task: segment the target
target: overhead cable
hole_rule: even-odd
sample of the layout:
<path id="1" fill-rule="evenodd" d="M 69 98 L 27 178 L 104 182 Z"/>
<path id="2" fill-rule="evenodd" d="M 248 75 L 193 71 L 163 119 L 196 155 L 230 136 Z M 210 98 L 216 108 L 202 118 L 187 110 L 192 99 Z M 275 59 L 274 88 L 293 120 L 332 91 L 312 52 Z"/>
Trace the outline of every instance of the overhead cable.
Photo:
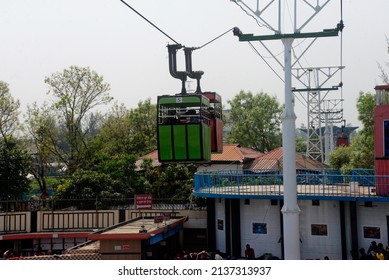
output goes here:
<path id="1" fill-rule="evenodd" d="M 125 1 L 121 0 L 120 1 L 132 10 L 146 21 L 155 28 L 171 40 L 177 44 L 179 44 L 178 42 L 171 37 L 166 33 L 159 28 L 159 27 L 154 24 L 140 13 L 127 3 Z"/>

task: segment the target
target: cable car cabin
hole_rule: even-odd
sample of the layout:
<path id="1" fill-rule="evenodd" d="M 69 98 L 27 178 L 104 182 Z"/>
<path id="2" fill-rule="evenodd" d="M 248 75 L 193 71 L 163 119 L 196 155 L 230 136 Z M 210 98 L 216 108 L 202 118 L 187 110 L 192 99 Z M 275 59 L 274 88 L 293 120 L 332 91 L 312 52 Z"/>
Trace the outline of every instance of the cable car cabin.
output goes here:
<path id="1" fill-rule="evenodd" d="M 342 130 L 341 132 L 338 132 L 338 135 L 336 141 L 336 145 L 337 147 L 344 146 L 346 147 L 349 146 L 349 140 L 348 133 Z"/>
<path id="2" fill-rule="evenodd" d="M 203 95 L 207 97 L 210 101 L 210 116 L 211 138 L 211 151 L 217 153 L 222 153 L 223 149 L 223 133 L 222 110 L 222 99 L 220 95 L 215 92 L 204 92 Z"/>
<path id="3" fill-rule="evenodd" d="M 158 157 L 160 162 L 210 162 L 211 158 L 211 139 L 210 116 L 209 108 L 210 106 L 210 100 L 202 94 L 181 94 L 170 96 L 167 95 L 158 97 L 157 106 L 157 127 Z"/>

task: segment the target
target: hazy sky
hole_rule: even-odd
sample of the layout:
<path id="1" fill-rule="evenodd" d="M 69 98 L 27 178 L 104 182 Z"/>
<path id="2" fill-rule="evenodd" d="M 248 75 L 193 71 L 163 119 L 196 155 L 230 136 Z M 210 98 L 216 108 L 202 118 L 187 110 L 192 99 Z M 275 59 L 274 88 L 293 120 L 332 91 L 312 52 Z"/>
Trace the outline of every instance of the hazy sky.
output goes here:
<path id="1" fill-rule="evenodd" d="M 158 95 L 179 93 L 180 81 L 171 77 L 168 70 L 167 45 L 174 43 L 118 0 L 0 0 L 0 80 L 8 83 L 13 96 L 21 101 L 24 109 L 27 104 L 50 99 L 46 94 L 48 89 L 43 79 L 72 65 L 89 67 L 101 75 L 111 86 L 111 94 L 117 102 L 123 103 L 129 108 L 136 107 L 138 102 L 150 98 L 155 104 Z M 343 108 L 346 122 L 359 126 L 355 104 L 360 91 L 374 91 L 374 86 L 380 83 L 378 63 L 385 64 L 389 59 L 385 35 L 389 36 L 389 0 L 344 0 L 342 5 L 345 28 L 342 35 L 343 59 L 343 89 L 326 98 L 344 98 Z M 202 89 L 219 92 L 226 103 L 242 90 L 256 93 L 263 91 L 276 97 L 282 104 L 284 97 L 283 82 L 273 73 L 272 68 L 283 78 L 283 70 L 258 42 L 252 42 L 261 55 L 266 58 L 272 69 L 251 48 L 248 43 L 239 41 L 231 32 L 193 53 L 193 69 L 205 71 L 202 80 Z M 227 0 L 127 0 L 129 4 L 179 43 L 189 47 L 201 46 L 237 25 L 244 33 L 263 34 L 272 34 L 268 28 L 259 25 L 235 3 Z M 340 66 L 341 36 L 332 38 L 320 38 L 313 44 L 300 61 L 302 67 L 321 67 Z M 340 0 L 333 0 L 304 28 L 303 32 L 318 31 L 335 27 L 341 18 Z M 280 22 L 285 33 L 289 33 L 293 4 L 291 0 L 282 0 L 284 11 Z M 296 98 L 296 126 L 307 122 L 306 102 L 301 102 Z M 279 60 L 283 62 L 282 42 L 274 40 L 266 45 Z M 268 18 L 270 25 L 275 26 L 278 18 L 277 11 L 269 8 L 263 16 Z M 294 45 L 294 55 L 299 56 L 309 40 L 295 40 Z M 299 0 L 298 20 L 303 23 L 309 9 Z M 184 53 L 180 51 L 177 55 L 179 70 L 183 70 Z M 337 85 L 341 79 L 339 72 L 327 86 Z M 255 10 L 257 1 L 247 0 L 246 5 Z M 315 5 L 326 1 L 309 0 Z M 195 88 L 194 80 L 188 87 Z M 259 1 L 263 5 L 270 1 Z M 298 87 L 295 80 L 292 85 Z"/>

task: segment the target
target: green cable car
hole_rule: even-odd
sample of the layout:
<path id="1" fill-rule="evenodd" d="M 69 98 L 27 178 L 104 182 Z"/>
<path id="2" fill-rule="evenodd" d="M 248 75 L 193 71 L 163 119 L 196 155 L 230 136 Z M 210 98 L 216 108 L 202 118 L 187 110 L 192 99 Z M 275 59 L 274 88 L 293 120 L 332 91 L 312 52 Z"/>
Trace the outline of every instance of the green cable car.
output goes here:
<path id="1" fill-rule="evenodd" d="M 158 97 L 157 108 L 158 115 L 157 120 L 158 157 L 160 162 L 210 162 L 211 158 L 211 149 L 210 104 L 210 100 L 205 96 L 201 94 L 178 94 L 176 95 L 167 95 Z"/>
<path id="2" fill-rule="evenodd" d="M 157 134 L 158 158 L 160 162 L 170 163 L 185 162 L 209 163 L 211 160 L 211 152 L 222 152 L 223 147 L 222 122 L 222 103 L 221 96 L 214 92 L 201 93 L 200 81 L 203 71 L 192 71 L 192 51 L 196 48 L 184 48 L 186 71 L 177 71 L 177 63 L 176 52 L 183 47 L 178 44 L 174 45 L 168 45 L 169 61 L 169 71 L 172 77 L 181 80 L 182 85 L 180 94 L 159 96 L 157 103 Z M 186 93 L 185 83 L 188 77 L 197 80 L 197 87 L 194 93 Z"/>

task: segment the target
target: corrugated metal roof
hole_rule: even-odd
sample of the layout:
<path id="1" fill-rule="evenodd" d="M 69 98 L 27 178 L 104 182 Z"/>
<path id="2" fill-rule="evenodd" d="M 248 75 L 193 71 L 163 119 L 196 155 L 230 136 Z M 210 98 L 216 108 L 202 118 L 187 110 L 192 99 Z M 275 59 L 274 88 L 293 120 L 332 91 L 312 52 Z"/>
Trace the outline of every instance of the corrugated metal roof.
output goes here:
<path id="1" fill-rule="evenodd" d="M 282 168 L 283 164 L 283 148 L 279 147 L 271 151 L 256 159 L 252 163 L 249 168 L 252 169 L 267 169 Z M 318 161 L 312 159 L 300 153 L 296 153 L 296 169 L 315 169 L 328 168 L 328 166 Z"/>
<path id="2" fill-rule="evenodd" d="M 246 159 L 250 159 L 251 160 L 259 157 L 264 155 L 264 153 L 260 152 L 250 148 L 239 147 L 239 148 L 241 152 L 244 156 Z"/>
<path id="3" fill-rule="evenodd" d="M 236 144 L 223 144 L 223 153 L 212 153 L 211 158 L 211 162 L 223 162 L 227 163 L 236 162 L 242 163 L 244 162 L 251 161 L 256 158 L 264 154 L 260 152 L 249 148 L 243 148 Z M 154 150 L 154 151 L 143 156 L 139 158 L 136 163 L 137 169 L 138 171 L 142 169 L 140 167 L 143 162 L 143 159 L 148 158 L 152 159 L 152 166 L 154 167 L 161 166 L 161 164 L 158 160 L 158 150 Z"/>
<path id="4" fill-rule="evenodd" d="M 223 152 L 221 153 L 213 153 L 211 156 L 211 161 L 226 162 L 243 162 L 244 156 L 240 150 L 238 144 L 224 144 L 223 147 Z"/>
<path id="5" fill-rule="evenodd" d="M 278 169 L 283 167 L 283 148 L 281 147 L 275 149 L 269 152 L 264 154 L 258 151 L 248 148 L 243 148 L 236 144 L 223 144 L 223 153 L 212 153 L 211 160 L 214 163 L 240 163 L 244 164 L 243 169 Z M 317 169 L 328 168 L 328 166 L 318 161 L 314 160 L 299 153 L 296 153 L 296 169 Z M 144 158 L 148 158 L 152 159 L 153 168 L 162 165 L 158 160 L 158 151 L 156 150 L 141 157 L 136 163 L 138 167 L 137 170 L 139 170 Z"/>

